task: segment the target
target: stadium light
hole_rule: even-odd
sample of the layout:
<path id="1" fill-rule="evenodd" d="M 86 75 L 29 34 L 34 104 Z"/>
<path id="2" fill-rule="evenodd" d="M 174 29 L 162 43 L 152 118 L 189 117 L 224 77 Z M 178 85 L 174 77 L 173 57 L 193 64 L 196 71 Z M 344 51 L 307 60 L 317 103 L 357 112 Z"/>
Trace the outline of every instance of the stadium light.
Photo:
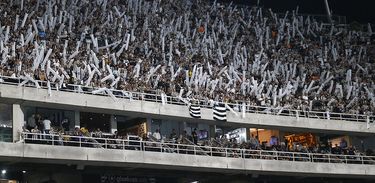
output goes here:
<path id="1" fill-rule="evenodd" d="M 7 172 L 4 168 L 1 172 L 1 174 L 6 174 Z"/>
<path id="2" fill-rule="evenodd" d="M 25 170 L 22 171 L 23 175 L 24 174 L 28 172 Z"/>

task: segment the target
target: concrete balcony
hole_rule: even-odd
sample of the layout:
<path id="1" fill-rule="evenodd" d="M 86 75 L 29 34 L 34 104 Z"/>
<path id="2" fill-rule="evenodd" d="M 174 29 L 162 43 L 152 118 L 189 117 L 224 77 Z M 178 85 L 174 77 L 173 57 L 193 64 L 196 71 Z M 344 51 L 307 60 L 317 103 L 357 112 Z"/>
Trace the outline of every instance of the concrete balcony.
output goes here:
<path id="1" fill-rule="evenodd" d="M 22 142 L 18 143 L 0 143 L 0 162 L 67 164 L 86 166 L 131 167 L 154 169 L 179 170 L 236 174 L 263 174 L 280 175 L 301 176 L 349 178 L 358 178 L 371 179 L 375 178 L 375 157 L 361 156 L 351 156 L 327 154 L 320 154 L 289 152 L 254 150 L 237 149 L 214 147 L 208 147 L 152 142 L 94 138 L 88 137 L 75 137 L 75 140 L 57 140 L 58 135 L 24 134 Z"/>
<path id="2" fill-rule="evenodd" d="M 366 123 L 366 119 L 361 118 L 365 117 L 360 115 L 361 119 L 349 118 L 352 120 L 346 120 L 343 118 L 337 119 L 332 117 L 330 120 L 318 116 L 319 113 L 311 113 L 310 115 L 298 117 L 292 113 L 289 115 L 265 114 L 251 111 L 246 113 L 244 118 L 241 114 L 237 115 L 227 111 L 227 122 L 218 122 L 214 120 L 212 110 L 204 107 L 201 108 L 201 119 L 194 119 L 190 117 L 187 105 L 182 105 L 169 102 L 164 105 L 161 103 L 140 96 L 144 94 L 137 93 L 133 95 L 139 95 L 131 100 L 123 97 L 113 98 L 106 96 L 83 93 L 52 90 L 50 96 L 47 89 L 31 87 L 21 87 L 14 85 L 4 84 L 0 84 L 0 98 L 2 102 L 13 103 L 24 105 L 84 111 L 143 117 L 152 117 L 164 119 L 169 119 L 182 120 L 190 122 L 204 122 L 210 124 L 216 124 L 232 126 L 289 130 L 308 130 L 311 132 L 320 132 L 322 133 L 333 132 L 337 134 L 351 134 L 370 135 L 375 133 L 374 123 Z"/>

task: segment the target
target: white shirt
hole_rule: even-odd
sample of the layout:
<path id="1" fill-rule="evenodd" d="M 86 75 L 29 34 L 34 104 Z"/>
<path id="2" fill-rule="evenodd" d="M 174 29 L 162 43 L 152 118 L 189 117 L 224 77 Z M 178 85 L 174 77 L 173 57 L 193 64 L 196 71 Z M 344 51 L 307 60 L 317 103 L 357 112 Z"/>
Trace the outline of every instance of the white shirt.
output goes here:
<path id="1" fill-rule="evenodd" d="M 161 136 L 159 132 L 154 132 L 153 135 L 154 138 L 158 140 L 161 140 Z"/>
<path id="2" fill-rule="evenodd" d="M 46 130 L 50 130 L 51 128 L 51 121 L 47 119 L 43 120 L 44 129 Z"/>

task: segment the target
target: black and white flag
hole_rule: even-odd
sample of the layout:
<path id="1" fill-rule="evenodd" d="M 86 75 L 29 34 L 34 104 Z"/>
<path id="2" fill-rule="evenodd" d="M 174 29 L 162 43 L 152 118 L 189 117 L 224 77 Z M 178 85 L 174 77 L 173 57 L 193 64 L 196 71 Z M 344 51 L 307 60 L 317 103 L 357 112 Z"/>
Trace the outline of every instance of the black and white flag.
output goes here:
<path id="1" fill-rule="evenodd" d="M 189 112 L 191 117 L 196 118 L 201 118 L 201 109 L 199 105 L 193 105 L 193 104 L 189 106 Z"/>
<path id="2" fill-rule="evenodd" d="M 213 108 L 213 117 L 215 120 L 222 121 L 226 121 L 227 119 L 226 109 L 225 105 L 215 105 Z"/>

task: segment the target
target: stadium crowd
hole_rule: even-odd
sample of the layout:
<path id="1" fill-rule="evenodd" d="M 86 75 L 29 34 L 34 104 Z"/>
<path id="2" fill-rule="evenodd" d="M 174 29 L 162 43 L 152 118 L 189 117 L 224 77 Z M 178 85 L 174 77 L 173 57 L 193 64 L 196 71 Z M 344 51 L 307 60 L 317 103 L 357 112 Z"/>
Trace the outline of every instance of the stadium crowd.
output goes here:
<path id="1" fill-rule="evenodd" d="M 126 0 L 122 1 L 106 0 L 83 1 L 65 0 L 14 0 L 0 2 L 0 15 L 5 18 L 0 19 L 0 76 L 18 77 L 24 79 L 21 85 L 38 80 L 47 81 L 48 85 L 55 84 L 61 88 L 68 84 L 75 84 L 94 87 L 98 89 L 111 88 L 128 91 L 146 92 L 152 90 L 157 90 L 168 95 L 186 98 L 237 103 L 245 102 L 251 105 L 289 109 L 341 112 L 370 115 L 375 111 L 375 86 L 374 43 L 371 26 L 365 31 L 355 30 L 331 24 L 325 24 L 307 16 L 300 16 L 298 10 L 277 14 L 268 9 L 256 7 L 245 7 L 194 0 Z"/>
<path id="2" fill-rule="evenodd" d="M 196 129 L 189 134 L 185 131 L 178 135 L 174 129 L 169 137 L 161 137 L 160 132 L 157 130 L 153 133 L 146 134 L 142 137 L 130 134 L 120 135 L 116 132 L 113 134 L 103 132 L 99 129 L 89 131 L 86 127 L 76 128 L 71 131 L 65 131 L 64 128 L 53 126 L 49 130 L 34 128 L 30 131 L 25 127 L 23 133 L 23 141 L 27 143 L 47 144 L 69 146 L 91 147 L 96 148 L 116 149 L 137 150 L 154 151 L 172 153 L 176 153 L 218 156 L 225 156 L 239 158 L 239 157 L 261 159 L 274 159 L 276 155 L 273 153 L 278 152 L 279 160 L 291 160 L 295 158 L 298 161 L 311 161 L 310 156 L 306 153 L 315 154 L 316 161 L 326 162 L 328 158 L 324 156 L 329 154 L 334 157 L 330 162 L 343 163 L 349 161 L 349 163 L 357 163 L 361 162 L 360 156 L 366 156 L 366 163 L 375 164 L 375 153 L 370 149 L 360 151 L 355 147 L 348 144 L 343 138 L 340 143 L 335 145 L 323 143 L 308 147 L 298 143 L 294 143 L 290 148 L 285 142 L 276 141 L 275 143 L 267 142 L 260 143 L 258 137 L 253 135 L 246 141 L 240 143 L 233 139 L 229 139 L 224 135 L 218 136 L 214 138 L 198 139 Z M 299 153 L 305 153 L 307 154 L 297 154 Z"/>
<path id="3" fill-rule="evenodd" d="M 37 143 L 70 146 L 77 146 L 101 148 L 120 149 L 127 149 L 140 150 L 140 142 L 144 142 L 143 146 L 147 147 L 149 151 L 160 151 L 160 147 L 166 152 L 175 152 L 177 144 L 182 145 L 178 148 L 186 153 L 194 153 L 193 150 L 198 150 L 200 154 L 205 154 L 213 148 L 213 151 L 219 155 L 224 155 L 225 149 L 229 149 L 232 153 L 231 156 L 239 157 L 238 149 L 249 150 L 260 150 L 286 152 L 345 155 L 356 156 L 364 155 L 371 156 L 375 156 L 374 152 L 370 149 L 366 150 L 362 146 L 362 152 L 355 147 L 348 144 L 348 143 L 343 137 L 338 145 L 331 142 L 320 142 L 315 145 L 302 144 L 298 142 L 292 142 L 285 139 L 282 140 L 272 135 L 268 141 L 260 142 L 259 138 L 253 134 L 247 140 L 239 141 L 224 134 L 216 133 L 210 137 L 207 135 L 200 136 L 197 129 L 195 129 L 188 133 L 185 129 L 180 135 L 174 128 L 168 136 L 162 136 L 158 128 L 153 133 L 149 132 L 145 133 L 141 137 L 131 132 L 121 133 L 116 132 L 112 133 L 105 133 L 99 128 L 89 128 L 85 126 L 69 129 L 69 122 L 65 119 L 59 124 L 45 116 L 38 114 L 32 114 L 27 120 L 23 127 L 23 140 L 28 143 Z M 191 149 L 194 145 L 196 148 Z"/>

